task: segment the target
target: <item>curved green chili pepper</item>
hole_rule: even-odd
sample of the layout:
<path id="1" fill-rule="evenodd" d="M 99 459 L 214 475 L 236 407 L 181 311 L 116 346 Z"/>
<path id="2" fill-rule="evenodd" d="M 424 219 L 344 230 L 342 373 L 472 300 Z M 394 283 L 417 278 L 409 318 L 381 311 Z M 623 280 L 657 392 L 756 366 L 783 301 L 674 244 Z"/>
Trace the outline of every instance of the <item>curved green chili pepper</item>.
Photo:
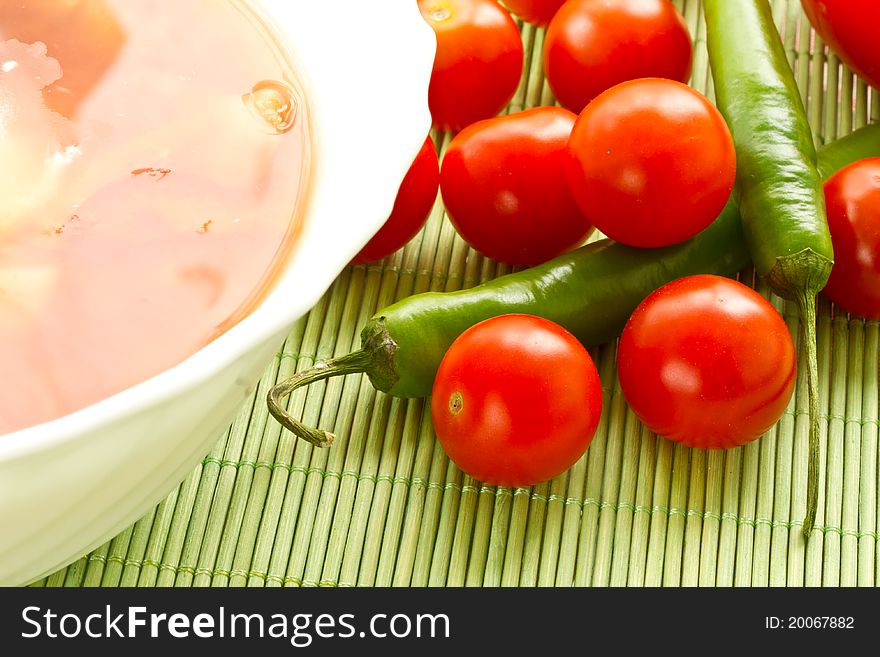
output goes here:
<path id="1" fill-rule="evenodd" d="M 880 122 L 859 129 L 835 141 L 833 147 L 827 147 L 820 149 L 817 164 L 818 171 L 823 180 L 827 180 L 834 173 L 848 165 L 859 160 L 880 155 Z"/>
<path id="2" fill-rule="evenodd" d="M 366 325 L 361 333 L 362 347 L 359 351 L 323 362 L 276 385 L 268 394 L 268 405 L 273 417 L 296 435 L 322 448 L 332 444 L 333 434 L 303 425 L 283 408 L 280 401 L 297 388 L 328 377 L 356 373 L 366 373 L 375 388 L 398 397 L 428 396 L 440 361 L 456 337 L 479 321 L 503 314 L 520 312 L 541 316 L 560 323 L 588 346 L 603 343 L 616 337 L 637 305 L 659 286 L 683 276 L 702 273 L 733 274 L 750 263 L 738 211 L 731 202 L 712 225 L 688 242 L 659 249 L 636 249 L 604 240 L 577 249 L 533 268 L 503 276 L 470 289 L 443 293 L 429 292 L 408 297 L 379 311 Z M 858 159 L 870 147 L 863 136 L 856 140 L 840 140 L 820 150 L 820 166 L 840 168 Z"/>
<path id="3" fill-rule="evenodd" d="M 805 536 L 811 533 L 817 507 L 819 471 L 818 373 L 815 328 L 815 297 L 827 282 L 833 263 L 833 249 L 825 215 L 824 195 L 816 160 L 813 136 L 795 80 L 766 0 L 703 0 L 707 31 L 707 42 L 718 107 L 726 119 L 736 145 L 737 175 L 735 194 L 740 208 L 745 236 L 757 273 L 766 278 L 775 294 L 797 302 L 801 315 L 808 370 L 810 433 L 807 500 L 807 511 L 803 529 Z"/>
<path id="4" fill-rule="evenodd" d="M 376 389 L 400 397 L 421 397 L 429 395 L 438 366 L 451 344 L 463 331 L 483 320 L 508 313 L 523 313 L 541 316 L 565 327 L 585 345 L 603 344 L 617 336 L 638 304 L 655 289 L 677 278 L 698 273 L 733 274 L 750 264 L 736 205 L 730 201 L 717 220 L 693 239 L 677 245 L 654 249 L 633 248 L 602 239 L 537 266 L 501 277 L 469 289 L 452 292 L 429 292 L 408 297 L 380 311 L 369 320 L 361 334 L 362 350 L 321 363 L 271 389 L 268 399 L 270 413 L 296 435 L 321 447 L 332 443 L 333 434 L 303 426 L 282 408 L 279 400 L 300 386 L 334 375 L 365 372 Z"/>
<path id="5" fill-rule="evenodd" d="M 400 397 L 422 397 L 430 394 L 439 359 L 462 332 L 482 320 L 508 313 L 524 313 L 538 315 L 562 325 L 586 345 L 597 345 L 613 339 L 620 333 L 635 307 L 652 291 L 672 280 L 695 273 L 732 274 L 748 266 L 750 257 L 744 247 L 740 221 L 734 204 L 730 202 L 717 221 L 693 239 L 678 245 L 651 250 L 629 247 L 603 239 L 541 265 L 496 279 L 474 288 L 453 292 L 429 292 L 405 299 L 383 310 L 368 323 L 362 335 L 365 345 L 384 344 L 392 335 L 396 346 L 395 361 L 383 372 L 381 359 L 371 380 L 378 389 Z M 407 367 L 400 367 L 402 357 L 406 359 Z"/>

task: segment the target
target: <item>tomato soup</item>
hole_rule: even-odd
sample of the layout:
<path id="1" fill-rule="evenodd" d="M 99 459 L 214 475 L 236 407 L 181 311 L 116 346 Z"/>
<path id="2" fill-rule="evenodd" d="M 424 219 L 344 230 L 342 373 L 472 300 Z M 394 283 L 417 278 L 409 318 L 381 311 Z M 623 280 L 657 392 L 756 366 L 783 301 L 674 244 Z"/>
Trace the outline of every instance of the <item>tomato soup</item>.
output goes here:
<path id="1" fill-rule="evenodd" d="M 245 316 L 266 293 L 297 236 L 307 190 L 310 146 L 307 109 L 296 69 L 265 23 L 242 2 L 227 0 L 0 0 L 0 434 L 60 417 L 142 381 L 184 360 Z"/>

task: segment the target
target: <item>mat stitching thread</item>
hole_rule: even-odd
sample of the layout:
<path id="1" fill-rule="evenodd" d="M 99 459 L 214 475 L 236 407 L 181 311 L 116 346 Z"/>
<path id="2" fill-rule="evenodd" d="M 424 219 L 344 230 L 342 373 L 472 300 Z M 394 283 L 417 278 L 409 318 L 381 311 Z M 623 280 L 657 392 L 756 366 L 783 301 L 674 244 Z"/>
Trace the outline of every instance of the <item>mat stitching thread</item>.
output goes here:
<path id="1" fill-rule="evenodd" d="M 502 487 L 496 488 L 485 485 L 460 485 L 453 482 L 435 482 L 416 477 L 410 479 L 401 476 L 377 475 L 346 470 L 341 473 L 323 470 L 316 467 L 293 466 L 282 462 L 271 463 L 263 461 L 257 463 L 247 460 L 235 462 L 208 456 L 203 459 L 204 464 L 212 463 L 224 467 L 277 468 L 306 475 L 315 474 L 340 480 L 344 477 L 349 477 L 359 481 L 369 481 L 376 484 L 382 481 L 390 483 L 443 491 L 456 491 L 460 494 L 470 493 L 481 494 L 493 494 L 497 496 L 517 496 L 526 495 L 532 500 L 545 503 L 560 502 L 566 505 L 594 506 L 600 509 L 628 510 L 634 513 L 645 513 L 649 515 L 664 513 L 670 516 L 701 516 L 705 519 L 724 520 L 732 520 L 741 525 L 755 526 L 765 524 L 775 527 L 798 527 L 803 524 L 799 521 L 777 521 L 761 518 L 745 518 L 729 512 L 719 513 L 709 511 L 683 510 L 656 505 L 649 507 L 627 502 L 608 502 L 590 498 L 582 499 L 554 494 L 547 495 L 521 487 L 513 489 Z M 818 531 L 838 533 L 842 535 L 869 536 L 879 540 L 880 533 L 867 531 L 859 532 L 832 527 L 823 528 L 817 527 Z"/>
<path id="2" fill-rule="evenodd" d="M 160 563 L 150 560 L 124 559 L 115 555 L 107 556 L 94 554 L 89 556 L 89 560 L 118 563 L 122 565 L 135 567 L 152 566 L 178 574 L 203 575 L 211 578 L 219 576 L 229 578 L 236 575 L 246 578 L 257 577 L 266 582 L 272 582 L 284 585 L 334 587 L 341 585 L 330 580 L 303 580 L 289 575 L 283 576 L 255 571 L 196 568 Z M 691 509 L 685 514 L 681 509 L 669 509 L 659 506 L 652 507 L 638 506 L 627 503 L 600 503 L 606 508 L 626 509 L 651 515 L 664 512 L 670 515 L 685 515 L 689 517 L 703 517 L 703 519 L 732 520 L 739 524 L 754 527 L 759 524 L 775 528 L 795 529 L 802 526 L 802 521 L 776 521 L 766 518 L 746 519 L 730 513 L 701 512 Z M 825 534 L 829 533 L 857 538 L 870 538 L 880 542 L 880 532 L 850 530 L 829 526 L 817 527 L 813 530 Z"/>

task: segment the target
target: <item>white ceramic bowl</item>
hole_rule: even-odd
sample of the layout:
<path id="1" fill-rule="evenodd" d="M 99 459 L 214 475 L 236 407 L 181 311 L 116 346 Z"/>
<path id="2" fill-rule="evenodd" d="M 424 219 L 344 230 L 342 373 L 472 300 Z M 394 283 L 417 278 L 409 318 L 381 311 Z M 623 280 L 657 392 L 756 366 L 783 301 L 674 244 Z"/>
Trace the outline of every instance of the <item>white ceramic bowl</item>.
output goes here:
<path id="1" fill-rule="evenodd" d="M 178 484 L 212 446 L 252 390 L 291 327 L 322 295 L 336 276 L 389 215 L 400 182 L 431 127 L 426 95 L 435 48 L 434 32 L 421 18 L 415 2 L 379 2 L 366 7 L 358 1 L 262 0 L 251 3 L 273 23 L 302 70 L 312 111 L 316 150 L 311 191 L 303 233 L 273 291 L 251 315 L 183 363 L 143 383 L 67 417 L 0 437 L 0 585 L 19 585 L 46 575 L 106 541 L 150 509 Z"/>

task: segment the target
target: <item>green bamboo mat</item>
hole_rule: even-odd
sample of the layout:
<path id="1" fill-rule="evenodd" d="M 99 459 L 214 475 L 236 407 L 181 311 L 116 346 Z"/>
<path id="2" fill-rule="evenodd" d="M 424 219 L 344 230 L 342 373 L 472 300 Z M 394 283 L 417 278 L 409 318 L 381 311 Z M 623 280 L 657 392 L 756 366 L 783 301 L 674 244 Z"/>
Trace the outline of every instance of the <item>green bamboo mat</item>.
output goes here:
<path id="1" fill-rule="evenodd" d="M 296 440 L 268 417 L 262 400 L 272 383 L 323 359 L 357 347 L 359 328 L 375 310 L 414 292 L 459 289 L 505 273 L 509 270 L 474 253 L 455 234 L 438 203 L 422 233 L 401 251 L 377 266 L 347 268 L 311 312 L 294 326 L 283 348 L 265 372 L 255 394 L 204 461 L 155 509 L 109 542 L 35 585 L 42 586 L 419 586 L 426 585 L 831 586 L 876 585 L 880 580 L 880 543 L 878 539 L 878 323 L 848 318 L 821 300 L 818 326 L 822 427 L 822 479 L 816 530 L 806 544 L 799 529 L 805 511 L 808 430 L 805 380 L 801 375 L 795 396 L 779 424 L 758 441 L 727 452 L 683 448 L 650 433 L 628 409 L 616 381 L 613 344 L 593 351 L 603 383 L 605 414 L 591 448 L 571 470 L 552 481 L 525 490 L 483 486 L 450 463 L 435 440 L 425 401 L 396 399 L 374 392 L 365 377 L 353 376 L 313 385 L 292 397 L 289 408 L 307 422 L 335 431 L 339 442 L 327 451 Z M 811 33 L 797 0 L 774 0 L 774 12 L 820 143 L 880 119 L 880 98 L 859 81 Z M 508 111 L 553 102 L 541 68 L 542 31 L 524 24 L 525 76 Z M 692 86 L 712 96 L 699 0 L 677 0 L 696 42 Z M 798 320 L 794 308 L 773 297 L 795 335 Z M 444 149 L 451 135 L 434 135 Z"/>

